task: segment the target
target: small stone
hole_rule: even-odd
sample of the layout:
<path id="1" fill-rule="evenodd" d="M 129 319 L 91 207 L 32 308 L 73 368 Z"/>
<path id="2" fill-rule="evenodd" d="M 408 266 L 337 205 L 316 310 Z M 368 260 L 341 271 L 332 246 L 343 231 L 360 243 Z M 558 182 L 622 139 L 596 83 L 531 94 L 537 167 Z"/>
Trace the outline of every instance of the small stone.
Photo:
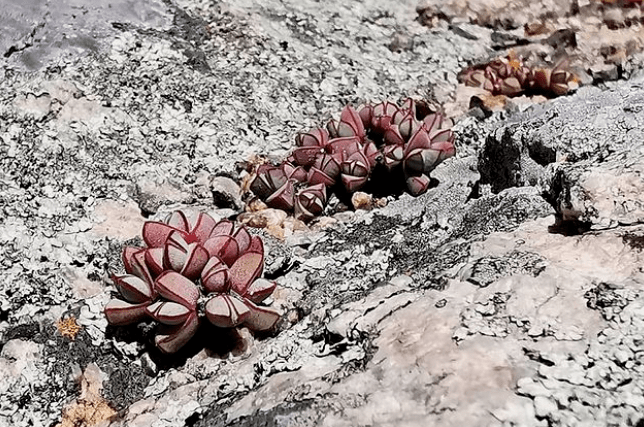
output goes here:
<path id="1" fill-rule="evenodd" d="M 148 376 L 154 377 L 158 373 L 158 369 L 155 363 L 150 356 L 149 353 L 145 352 L 141 357 L 141 364 L 145 371 Z"/>
<path id="2" fill-rule="evenodd" d="M 496 309 L 493 303 L 488 302 L 484 304 L 480 303 L 477 303 L 475 307 L 476 312 L 477 312 L 485 316 L 490 316 L 495 314 L 496 313 Z"/>
<path id="3" fill-rule="evenodd" d="M 452 339 L 458 343 L 459 342 L 464 340 L 469 334 L 469 333 L 468 329 L 464 327 L 460 327 L 455 331 L 454 332 L 452 336 Z"/>
<path id="4" fill-rule="evenodd" d="M 348 223 L 353 221 L 355 217 L 355 213 L 351 211 L 346 211 L 342 212 L 339 212 L 333 215 L 333 218 L 340 222 Z"/>
<path id="5" fill-rule="evenodd" d="M 542 336 L 544 333 L 544 329 L 542 326 L 538 325 L 535 325 L 531 326 L 527 333 L 530 337 L 535 337 Z"/>
<path id="6" fill-rule="evenodd" d="M 595 81 L 603 82 L 604 81 L 613 81 L 619 79 L 619 71 L 617 65 L 611 64 L 600 63 L 594 65 L 590 67 L 590 71 L 591 75 Z"/>
<path id="7" fill-rule="evenodd" d="M 355 192 L 352 196 L 351 201 L 354 208 L 355 209 L 371 210 L 374 206 L 373 205 L 373 197 L 369 194 L 362 192 Z"/>
<path id="8" fill-rule="evenodd" d="M 256 198 L 247 203 L 246 208 L 248 212 L 255 212 L 263 210 L 268 209 L 268 207 L 264 202 L 257 198 Z"/>
<path id="9" fill-rule="evenodd" d="M 535 414 L 538 417 L 543 418 L 554 412 L 558 410 L 557 404 L 549 398 L 542 396 L 536 396 L 534 400 L 534 404 Z"/>
<path id="10" fill-rule="evenodd" d="M 158 182 L 154 180 L 146 178 L 142 178 L 136 184 L 136 193 L 133 198 L 137 201 L 140 209 L 144 212 L 154 214 L 162 205 L 166 205 L 182 203 L 189 203 L 192 199 L 192 195 L 175 185 L 165 180 Z"/>
<path id="11" fill-rule="evenodd" d="M 403 233 L 397 233 L 392 237 L 391 241 L 396 244 L 401 243 L 405 240 L 403 235 L 401 234 Z"/>
<path id="12" fill-rule="evenodd" d="M 624 15 L 621 8 L 617 7 L 613 7 L 604 12 L 603 18 L 604 22 L 609 28 L 614 30 L 620 28 L 624 26 Z"/>
<path id="13" fill-rule="evenodd" d="M 230 178 L 222 176 L 215 176 L 210 181 L 210 189 L 212 193 L 213 201 L 216 206 L 225 208 L 240 209 L 242 205 L 240 186 Z"/>
<path id="14" fill-rule="evenodd" d="M 266 228 L 275 227 L 282 228 L 282 225 L 287 217 L 287 212 L 277 209 L 268 208 L 260 211 L 252 212 L 246 212 L 239 215 L 238 219 L 242 224 L 257 228 Z"/>

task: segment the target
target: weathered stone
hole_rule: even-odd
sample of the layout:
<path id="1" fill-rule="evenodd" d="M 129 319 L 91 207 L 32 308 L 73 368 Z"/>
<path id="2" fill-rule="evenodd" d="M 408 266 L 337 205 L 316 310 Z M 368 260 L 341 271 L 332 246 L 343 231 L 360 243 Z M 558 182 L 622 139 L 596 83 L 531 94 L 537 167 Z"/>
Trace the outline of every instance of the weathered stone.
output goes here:
<path id="1" fill-rule="evenodd" d="M 640 360 L 644 337 L 644 299 L 641 293 L 644 234 L 641 200 L 642 80 L 607 82 L 595 88 L 587 75 L 580 90 L 556 100 L 516 99 L 497 111 L 482 104 L 468 112 L 475 90 L 458 91 L 457 74 L 467 65 L 486 60 L 493 45 L 528 44 L 514 47 L 519 55 L 553 59 L 566 54 L 586 65 L 610 63 L 621 70 L 616 77 L 642 75 L 636 8 L 624 9 L 619 30 L 601 26 L 606 17 L 596 2 L 567 2 L 429 1 L 433 7 L 418 7 L 435 28 L 430 30 L 416 22 L 415 3 L 312 1 L 218 2 L 148 2 L 133 13 L 128 2 L 73 3 L 62 0 L 56 6 L 25 3 L 0 16 L 5 31 L 0 37 L 0 167 L 0 349 L 0 425 L 21 426 L 92 423 L 77 416 L 90 407 L 120 411 L 111 426 L 316 425 L 640 425 L 644 374 Z M 265 275 L 278 284 L 269 302 L 285 314 L 274 332 L 254 336 L 246 329 L 228 333 L 204 325 L 193 340 L 176 356 L 161 355 L 151 344 L 156 331 L 146 322 L 130 327 L 108 327 L 103 310 L 113 288 L 101 279 L 122 270 L 122 245 L 140 245 L 140 228 L 144 219 L 159 219 L 178 207 L 193 215 L 202 211 L 265 229 L 250 231 L 265 238 Z M 344 105 L 407 98 L 435 100 L 455 119 L 457 154 L 432 170 L 430 190 L 422 196 L 388 195 L 387 206 L 354 211 L 348 195 L 332 196 L 328 207 L 333 217 L 319 217 L 306 224 L 246 197 L 253 164 L 281 161 L 292 148 L 295 133 L 321 125 Z M 80 329 L 74 340 L 57 332 L 55 320 L 75 317 Z M 226 179 L 211 182 L 210 177 L 243 177 L 240 185 Z M 600 28 L 591 40 L 589 27 Z"/>
<path id="2" fill-rule="evenodd" d="M 239 185 L 229 177 L 218 176 L 212 178 L 210 182 L 210 189 L 212 193 L 212 198 L 215 205 L 221 208 L 230 208 L 238 210 L 242 208 L 241 191 Z"/>

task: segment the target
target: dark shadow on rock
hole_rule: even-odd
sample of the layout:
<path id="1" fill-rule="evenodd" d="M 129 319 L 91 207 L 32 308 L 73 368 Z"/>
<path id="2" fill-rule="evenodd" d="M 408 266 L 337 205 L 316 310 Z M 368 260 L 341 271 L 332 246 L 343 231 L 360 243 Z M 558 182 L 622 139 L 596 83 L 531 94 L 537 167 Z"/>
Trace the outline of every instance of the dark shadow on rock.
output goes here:
<path id="1" fill-rule="evenodd" d="M 580 235 L 590 231 L 592 224 L 593 223 L 580 221 L 575 219 L 564 220 L 562 214 L 557 214 L 556 219 L 554 224 L 548 227 L 548 232 L 555 234 L 560 234 L 566 236 L 571 236 Z"/>

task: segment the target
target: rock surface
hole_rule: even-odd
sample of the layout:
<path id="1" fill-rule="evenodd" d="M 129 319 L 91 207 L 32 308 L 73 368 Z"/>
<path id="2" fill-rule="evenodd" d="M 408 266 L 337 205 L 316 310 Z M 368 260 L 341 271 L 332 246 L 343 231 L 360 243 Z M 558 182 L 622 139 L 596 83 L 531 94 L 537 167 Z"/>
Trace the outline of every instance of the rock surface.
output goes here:
<path id="1" fill-rule="evenodd" d="M 15 2 L 2 14 L 0 114 L 0 426 L 390 426 L 634 426 L 643 425 L 644 352 L 644 211 L 643 186 L 644 73 L 634 59 L 627 79 L 581 87 L 575 94 L 538 104 L 516 104 L 486 116 L 473 111 L 456 119 L 458 154 L 432 172 L 436 185 L 422 197 L 398 196 L 376 205 L 319 219 L 306 227 L 273 210 L 238 218 L 265 227 L 266 274 L 278 284 L 271 303 L 285 314 L 274 333 L 253 337 L 247 329 L 235 334 L 205 327 L 178 355 L 164 356 L 153 345 L 154 331 L 149 323 L 119 328 L 108 326 L 102 311 L 114 289 L 102 279 L 121 270 L 121 246 L 138 243 L 142 223 L 178 208 L 208 212 L 216 218 L 236 217 L 245 201 L 240 195 L 247 162 L 260 155 L 279 160 L 291 149 L 296 132 L 320 124 L 346 104 L 415 97 L 439 105 L 457 101 L 457 73 L 470 64 L 487 59 L 495 42 L 484 25 L 507 24 L 474 20 L 469 9 L 447 14 L 453 25 L 430 28 L 417 21 L 416 0 L 355 2 L 167 0 L 91 2 L 69 0 L 58 2 Z M 614 28 L 640 29 L 631 9 L 609 15 Z M 78 334 L 60 328 L 62 318 L 78 321 Z"/>

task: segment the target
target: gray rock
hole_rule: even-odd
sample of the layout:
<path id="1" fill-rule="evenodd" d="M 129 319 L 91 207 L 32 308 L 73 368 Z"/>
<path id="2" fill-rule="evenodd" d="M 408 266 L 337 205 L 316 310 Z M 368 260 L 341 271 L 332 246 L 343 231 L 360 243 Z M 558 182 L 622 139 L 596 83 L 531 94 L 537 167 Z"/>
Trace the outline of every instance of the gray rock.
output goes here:
<path id="1" fill-rule="evenodd" d="M 385 208 L 337 214 L 314 231 L 298 230 L 280 241 L 257 229 L 266 246 L 265 275 L 279 285 L 269 302 L 285 314 L 275 332 L 254 336 L 245 329 L 229 333 L 204 326 L 180 354 L 162 355 L 151 345 L 157 330 L 147 322 L 129 327 L 108 326 L 102 310 L 116 289 L 104 277 L 122 271 L 121 247 L 141 244 L 139 233 L 145 215 L 156 219 L 177 208 L 232 218 L 243 207 L 239 184 L 222 177 L 238 176 L 237 165 L 264 157 L 277 161 L 290 151 L 295 133 L 321 124 L 345 105 L 413 97 L 443 103 L 452 100 L 462 68 L 488 57 L 494 28 L 522 43 L 523 25 L 543 15 L 544 1 L 518 9 L 491 2 L 437 2 L 427 13 L 436 27 L 429 29 L 416 21 L 415 3 L 369 2 L 325 2 L 241 1 L 207 2 L 181 0 L 140 4 L 134 14 L 131 2 L 38 4 L 24 1 L 3 13 L 2 68 L 0 83 L 0 349 L 0 425 L 24 426 L 89 423 L 70 417 L 65 405 L 84 400 L 76 381 L 93 372 L 99 400 L 120 413 L 118 418 L 101 420 L 113 426 L 307 425 L 639 425 L 642 421 L 644 298 L 641 292 L 644 237 L 641 194 L 642 80 L 611 82 L 532 107 L 522 103 L 481 120 L 470 116 L 456 123 L 458 154 L 432 171 L 433 186 L 424 196 L 391 195 Z M 72 316 L 81 328 L 74 339 L 61 334 L 56 321 Z M 638 75 L 637 57 L 626 60 L 623 75 Z M 552 11 L 569 10 L 567 2 L 548 6 Z M 569 38 L 551 43 L 569 50 Z M 553 47 L 533 51 L 551 55 Z"/>
<path id="2" fill-rule="evenodd" d="M 230 178 L 221 176 L 211 178 L 210 183 L 210 189 L 212 193 L 212 198 L 215 205 L 220 208 L 231 208 L 235 210 L 240 210 L 242 206 L 241 191 L 239 185 Z"/>

